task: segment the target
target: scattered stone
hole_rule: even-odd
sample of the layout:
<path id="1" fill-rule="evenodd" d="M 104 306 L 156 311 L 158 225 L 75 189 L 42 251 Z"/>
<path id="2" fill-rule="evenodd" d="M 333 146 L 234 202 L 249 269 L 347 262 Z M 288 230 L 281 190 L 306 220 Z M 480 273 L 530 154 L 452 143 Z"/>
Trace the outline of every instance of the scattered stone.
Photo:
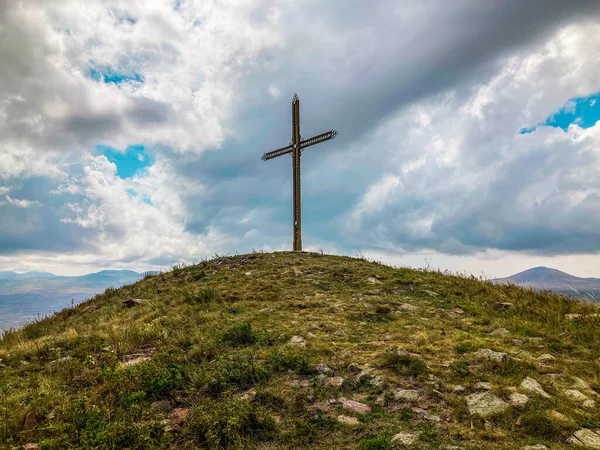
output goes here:
<path id="1" fill-rule="evenodd" d="M 578 377 L 573 377 L 573 387 L 576 389 L 591 391 L 590 385 L 587 382 L 582 379 Z"/>
<path id="2" fill-rule="evenodd" d="M 405 303 L 401 305 L 400 304 L 399 309 L 407 311 L 416 311 L 420 309 L 418 307 L 408 303 Z"/>
<path id="3" fill-rule="evenodd" d="M 59 358 L 55 360 L 48 363 L 47 366 L 49 367 L 53 367 L 58 365 L 69 361 L 74 358 L 70 357 L 72 356 L 64 356 L 66 357 Z"/>
<path id="4" fill-rule="evenodd" d="M 509 309 L 513 307 L 513 304 L 509 302 L 494 302 L 493 305 L 494 309 L 499 310 L 505 310 Z"/>
<path id="5" fill-rule="evenodd" d="M 342 387 L 344 380 L 344 378 L 337 376 L 339 377 L 328 377 L 324 379 L 323 384 L 328 387 L 330 387 L 334 389 L 338 389 Z"/>
<path id="6" fill-rule="evenodd" d="M 491 390 L 491 383 L 489 382 L 477 382 L 471 387 L 476 390 Z"/>
<path id="7" fill-rule="evenodd" d="M 395 400 L 400 401 L 414 402 L 418 401 L 420 397 L 420 393 L 416 390 L 398 390 L 393 393 L 394 397 Z"/>
<path id="8" fill-rule="evenodd" d="M 248 400 L 250 401 L 254 399 L 256 395 L 256 391 L 254 390 L 249 390 L 244 392 L 239 395 L 239 399 L 244 400 Z"/>
<path id="9" fill-rule="evenodd" d="M 123 301 L 122 303 L 128 307 L 132 307 L 141 305 L 145 303 L 147 301 L 143 299 L 139 299 L 129 298 L 128 299 Z"/>
<path id="10" fill-rule="evenodd" d="M 563 393 L 569 397 L 575 400 L 584 401 L 588 399 L 588 397 L 579 391 L 575 389 L 566 389 L 562 391 L 564 392 Z"/>
<path id="11" fill-rule="evenodd" d="M 520 386 L 523 389 L 528 392 L 540 395 L 546 398 L 552 398 L 547 392 L 546 393 L 540 384 L 534 379 L 530 377 L 526 377 L 522 382 Z"/>
<path id="12" fill-rule="evenodd" d="M 373 377 L 372 370 L 370 369 L 366 369 L 362 370 L 356 375 L 355 380 L 358 384 L 366 382 L 368 383 Z"/>
<path id="13" fill-rule="evenodd" d="M 30 412 L 29 412 L 26 416 L 23 422 L 22 429 L 22 431 L 31 431 L 38 427 L 38 422 L 36 417 L 34 413 Z"/>
<path id="14" fill-rule="evenodd" d="M 252 271 L 248 271 L 243 274 L 246 276 L 250 276 L 252 275 Z"/>
<path id="15" fill-rule="evenodd" d="M 547 362 L 552 361 L 556 359 L 556 357 L 550 354 L 541 354 L 537 359 L 542 362 Z"/>
<path id="16" fill-rule="evenodd" d="M 342 415 L 338 415 L 337 418 L 337 422 L 338 422 L 345 425 L 349 425 L 351 426 L 358 425 L 359 423 L 358 419 L 355 417 L 348 416 Z"/>
<path id="17" fill-rule="evenodd" d="M 567 441 L 569 443 L 587 448 L 596 449 L 600 449 L 600 430 L 580 429 L 573 434 Z"/>
<path id="18" fill-rule="evenodd" d="M 165 412 L 165 413 L 171 410 L 172 408 L 171 402 L 167 400 L 160 400 L 162 401 L 157 401 L 153 402 L 150 406 L 150 409 L 159 412 Z"/>
<path id="19" fill-rule="evenodd" d="M 581 317 L 581 314 L 571 313 L 567 313 L 566 315 L 565 313 L 565 318 L 569 320 L 573 320 Z"/>
<path id="20" fill-rule="evenodd" d="M 369 283 L 374 284 L 382 284 L 380 283 L 382 282 L 377 279 L 373 277 L 369 277 L 367 280 Z"/>
<path id="21" fill-rule="evenodd" d="M 347 369 L 351 372 L 355 373 L 360 371 L 361 370 L 358 364 L 356 363 L 352 363 L 348 365 Z"/>
<path id="22" fill-rule="evenodd" d="M 166 427 L 167 431 L 174 431 L 180 428 L 189 418 L 191 414 L 192 410 L 188 408 L 174 408 L 169 414 L 162 422 Z"/>
<path id="23" fill-rule="evenodd" d="M 93 311 L 97 309 L 98 307 L 94 305 L 89 305 L 84 307 L 79 311 L 82 315 Z"/>
<path id="24" fill-rule="evenodd" d="M 36 443 L 28 443 L 23 446 L 23 449 L 26 450 L 35 450 L 39 449 L 39 445 Z"/>
<path id="25" fill-rule="evenodd" d="M 333 375 L 334 372 L 333 371 L 328 365 L 324 364 L 317 364 L 315 367 L 315 371 L 319 374 L 329 375 Z"/>
<path id="26" fill-rule="evenodd" d="M 292 345 L 298 346 L 302 346 L 302 347 L 306 346 L 306 343 L 304 338 L 300 336 L 294 336 L 290 339 L 289 343 Z"/>
<path id="27" fill-rule="evenodd" d="M 557 411 L 553 410 L 551 410 L 548 414 L 549 418 L 553 421 L 566 426 L 570 425 L 572 422 L 570 418 L 563 414 Z"/>
<path id="28" fill-rule="evenodd" d="M 461 385 L 456 385 L 451 389 L 456 393 L 461 393 L 466 391 L 465 387 Z"/>
<path id="29" fill-rule="evenodd" d="M 119 367 L 122 368 L 126 368 L 131 367 L 144 362 L 150 359 L 150 357 L 145 355 L 141 355 L 143 356 L 138 356 L 134 358 L 128 360 L 121 363 Z"/>
<path id="30" fill-rule="evenodd" d="M 439 295 L 438 293 L 430 290 L 425 290 L 425 289 L 422 291 L 433 297 L 435 297 Z"/>
<path id="31" fill-rule="evenodd" d="M 381 387 L 385 384 L 385 380 L 383 376 L 379 375 L 371 378 L 370 383 L 373 386 L 377 387 Z"/>
<path id="32" fill-rule="evenodd" d="M 523 406 L 527 404 L 529 400 L 529 397 L 523 394 L 517 393 L 516 392 L 511 394 L 509 398 L 510 402 L 511 405 L 516 406 Z"/>
<path id="33" fill-rule="evenodd" d="M 480 359 L 486 359 L 499 362 L 504 362 L 507 358 L 507 354 L 502 352 L 496 352 L 492 350 L 488 349 L 480 349 L 473 354 Z"/>
<path id="34" fill-rule="evenodd" d="M 337 403 L 341 404 L 342 408 L 355 413 L 360 414 L 366 414 L 371 412 L 371 407 L 365 404 L 356 401 L 350 400 L 342 397 L 337 400 L 336 404 Z"/>
<path id="35" fill-rule="evenodd" d="M 508 330 L 505 328 L 498 328 L 489 333 L 492 336 L 504 336 L 510 334 L 509 330 Z"/>
<path id="36" fill-rule="evenodd" d="M 394 445 L 398 445 L 398 444 L 406 446 L 410 446 L 414 444 L 418 439 L 419 435 L 415 433 L 404 432 L 400 432 L 392 437 L 391 442 Z"/>
<path id="37" fill-rule="evenodd" d="M 542 444 L 538 444 L 534 445 L 528 445 L 523 447 L 522 446 L 520 450 L 548 450 L 548 447 Z"/>
<path id="38" fill-rule="evenodd" d="M 510 405 L 494 394 L 488 391 L 472 394 L 466 397 L 467 408 L 468 408 L 470 414 L 477 414 L 484 418 L 503 412 L 510 407 L 508 406 Z"/>
<path id="39" fill-rule="evenodd" d="M 460 308 L 453 308 L 450 312 L 454 313 L 455 314 L 461 315 L 464 314 L 464 310 L 463 310 Z"/>
<path id="40" fill-rule="evenodd" d="M 512 341 L 514 345 L 520 346 L 523 345 L 523 340 L 519 339 L 513 339 Z"/>
<path id="41" fill-rule="evenodd" d="M 442 421 L 441 417 L 438 416 L 438 415 L 426 413 L 426 414 L 423 415 L 423 418 L 431 422 L 437 423 L 441 423 Z"/>
<path id="42" fill-rule="evenodd" d="M 587 400 L 585 400 L 582 404 L 583 407 L 588 408 L 595 408 L 596 404 L 596 401 L 589 399 Z"/>
<path id="43" fill-rule="evenodd" d="M 296 277 L 297 276 L 304 274 L 303 273 L 302 271 L 298 269 L 294 269 L 294 273 Z"/>
<path id="44" fill-rule="evenodd" d="M 293 380 L 288 383 L 292 386 L 304 388 L 310 387 L 312 384 L 310 380 L 306 379 L 300 379 L 302 380 L 295 379 L 297 380 Z"/>

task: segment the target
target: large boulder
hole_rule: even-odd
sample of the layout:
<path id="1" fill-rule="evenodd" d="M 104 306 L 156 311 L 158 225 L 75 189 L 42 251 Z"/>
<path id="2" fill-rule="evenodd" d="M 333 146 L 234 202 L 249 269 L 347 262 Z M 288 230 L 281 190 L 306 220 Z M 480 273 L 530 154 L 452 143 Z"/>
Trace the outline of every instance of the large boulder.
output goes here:
<path id="1" fill-rule="evenodd" d="M 552 398 L 542 387 L 537 380 L 530 377 L 526 377 L 522 382 L 520 386 L 523 389 L 528 392 L 539 395 L 545 398 Z"/>
<path id="2" fill-rule="evenodd" d="M 573 434 L 567 441 L 568 443 L 585 448 L 594 449 L 600 449 L 600 430 L 580 429 Z"/>
<path id="3" fill-rule="evenodd" d="M 484 418 L 504 412 L 509 408 L 510 405 L 494 394 L 488 391 L 484 391 L 467 396 L 466 399 L 467 407 L 471 415 L 478 415 Z"/>

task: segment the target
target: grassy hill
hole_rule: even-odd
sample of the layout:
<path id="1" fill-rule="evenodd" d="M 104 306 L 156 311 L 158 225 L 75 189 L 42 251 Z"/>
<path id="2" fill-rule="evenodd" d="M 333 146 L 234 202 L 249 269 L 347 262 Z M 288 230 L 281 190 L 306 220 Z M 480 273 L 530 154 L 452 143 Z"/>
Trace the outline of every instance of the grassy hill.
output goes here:
<path id="1" fill-rule="evenodd" d="M 7 449 L 36 443 L 39 448 L 162 448 L 278 448 L 379 449 L 408 447 L 422 449 L 519 449 L 528 445 L 545 445 L 556 450 L 599 439 L 593 430 L 600 426 L 600 410 L 596 392 L 600 390 L 600 310 L 592 304 L 577 303 L 559 296 L 434 272 L 394 268 L 361 259 L 314 254 L 260 253 L 242 256 L 224 257 L 154 276 L 119 289 L 111 289 L 81 305 L 5 335 L 0 342 L 0 441 Z M 131 297 L 145 300 L 129 308 L 121 302 Z"/>

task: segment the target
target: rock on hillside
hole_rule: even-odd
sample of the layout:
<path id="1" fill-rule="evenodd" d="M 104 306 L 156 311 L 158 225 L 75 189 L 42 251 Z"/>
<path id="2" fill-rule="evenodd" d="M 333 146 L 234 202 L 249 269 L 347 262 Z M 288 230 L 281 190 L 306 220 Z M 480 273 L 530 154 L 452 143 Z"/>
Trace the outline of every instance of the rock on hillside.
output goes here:
<path id="1" fill-rule="evenodd" d="M 433 272 L 393 268 L 361 259 L 305 253 L 258 253 L 215 259 L 150 277 L 119 289 L 111 289 L 81 305 L 4 335 L 0 343 L 0 441 L 8 448 L 128 448 L 132 449 L 205 448 L 381 448 L 449 449 L 596 448 L 599 423 L 600 350 L 598 308 L 555 295 Z M 128 299 L 144 299 L 128 308 Z"/>

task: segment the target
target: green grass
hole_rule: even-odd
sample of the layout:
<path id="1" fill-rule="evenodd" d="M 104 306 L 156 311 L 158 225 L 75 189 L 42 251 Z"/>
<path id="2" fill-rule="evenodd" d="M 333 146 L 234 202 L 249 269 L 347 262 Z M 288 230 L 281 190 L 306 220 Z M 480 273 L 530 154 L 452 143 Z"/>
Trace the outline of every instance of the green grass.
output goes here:
<path id="1" fill-rule="evenodd" d="M 514 449 L 539 442 L 556 449 L 569 448 L 565 441 L 576 428 L 597 426 L 600 422 L 599 408 L 586 409 L 561 393 L 579 376 L 600 392 L 600 321 L 591 315 L 599 312 L 595 305 L 580 303 L 559 296 L 429 271 L 395 268 L 362 259 L 306 253 L 299 254 L 283 252 L 220 257 L 191 266 L 178 265 L 169 272 L 147 277 L 132 285 L 106 291 L 82 305 L 67 309 L 22 329 L 7 331 L 0 341 L 0 448 L 11 448 L 33 442 L 45 449 L 128 448 L 132 449 L 243 448 L 333 448 L 390 449 L 392 436 L 402 431 L 420 434 L 417 448 L 436 449 L 454 445 L 464 449 Z M 476 391 L 471 385 L 482 380 L 491 383 L 492 392 L 506 400 L 526 376 L 536 378 L 553 397 L 549 399 L 532 398 L 524 408 L 513 408 L 486 421 L 468 414 L 464 397 Z M 190 409 L 189 419 L 176 429 L 168 432 L 162 422 L 169 412 L 150 406 L 156 401 L 168 401 L 172 408 Z M 342 396 L 371 406 L 371 412 L 361 417 L 329 401 Z M 337 389 L 324 383 L 316 364 L 325 364 L 345 382 Z M 479 360 L 473 353 L 485 348 L 509 353 L 506 362 Z M 414 404 L 396 401 L 393 394 L 399 389 L 417 390 L 421 396 Z M 143 305 L 127 308 L 120 303 L 129 297 L 147 299 Z M 368 376 L 357 382 L 356 373 L 365 369 L 384 383 L 373 384 Z M 339 424 L 338 415 L 358 417 L 358 425 Z M 494 310 L 493 302 L 511 302 L 514 306 L 507 310 Z M 501 327 L 511 331 L 507 336 L 490 336 L 490 331 Z M 548 416 L 553 409 L 568 417 L 567 423 Z M 542 363 L 536 358 L 548 352 L 557 359 Z M 304 346 L 290 343 L 292 336 L 304 337 Z M 126 361 L 142 356 L 142 363 L 126 367 Z M 581 319 L 566 320 L 566 313 L 582 314 Z M 91 304 L 97 308 L 82 315 L 80 310 Z M 467 388 L 463 393 L 452 389 L 459 384 Z M 587 396 L 595 399 L 595 392 L 585 390 Z"/>

